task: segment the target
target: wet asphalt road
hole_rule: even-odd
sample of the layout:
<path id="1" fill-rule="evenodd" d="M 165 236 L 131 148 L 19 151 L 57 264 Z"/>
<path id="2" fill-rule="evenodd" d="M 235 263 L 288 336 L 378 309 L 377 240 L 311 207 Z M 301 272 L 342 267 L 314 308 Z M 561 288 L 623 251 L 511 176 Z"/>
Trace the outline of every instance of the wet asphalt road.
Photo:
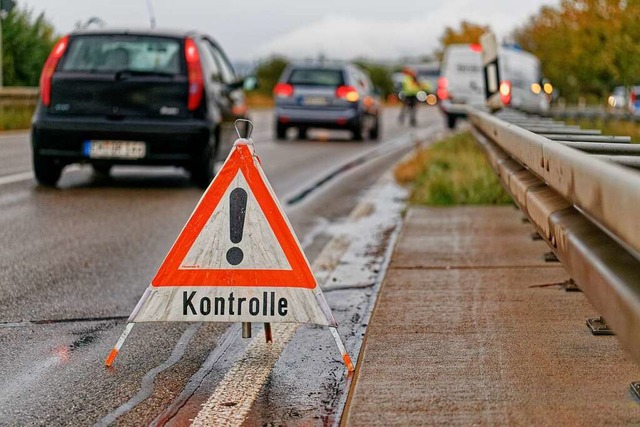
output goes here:
<path id="1" fill-rule="evenodd" d="M 172 403 L 215 348 L 229 335 L 229 324 L 154 324 L 138 325 L 123 348 L 114 368 L 105 370 L 102 362 L 124 327 L 127 319 L 203 192 L 189 184 L 187 175 L 176 168 L 115 168 L 112 178 L 95 177 L 89 167 L 75 167 L 65 172 L 57 190 L 40 188 L 30 176 L 30 152 L 27 132 L 0 136 L 0 359 L 0 425 L 88 425 L 117 418 L 120 425 L 149 424 Z M 349 142 L 347 133 L 311 133 L 311 141 L 274 142 L 272 138 L 272 116 L 270 111 L 254 111 L 254 140 L 264 168 L 312 262 L 330 237 L 322 234 L 322 225 L 340 220 L 358 203 L 358 196 L 411 147 L 411 129 L 396 123 L 397 110 L 385 111 L 381 141 Z M 431 133 L 441 129 L 442 120 L 436 109 L 420 110 L 419 123 Z M 233 361 L 233 343 L 227 357 L 223 351 L 208 382 L 215 383 Z M 295 415 L 307 410 L 294 407 L 272 408 L 280 419 L 305 419 Z M 316 184 L 353 159 L 353 166 L 316 189 Z M 297 204 L 286 204 L 298 195 L 323 193 L 321 197 L 297 198 Z M 266 395 L 278 395 L 281 384 L 268 384 L 271 390 Z M 120 407 L 136 395 L 142 403 Z M 306 406 L 316 407 L 315 396 L 306 396 Z M 327 361 L 317 360 L 315 366 L 320 370 Z M 326 395 L 336 395 L 333 389 L 330 381 Z M 255 415 L 250 424 L 262 424 Z M 311 412 L 310 420 L 321 420 Z M 354 302 L 363 296 L 353 295 Z"/>

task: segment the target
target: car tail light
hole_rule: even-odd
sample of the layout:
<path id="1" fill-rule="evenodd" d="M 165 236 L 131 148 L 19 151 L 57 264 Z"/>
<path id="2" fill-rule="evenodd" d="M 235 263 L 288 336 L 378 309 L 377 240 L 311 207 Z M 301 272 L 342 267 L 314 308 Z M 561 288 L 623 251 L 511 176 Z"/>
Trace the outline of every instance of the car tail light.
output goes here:
<path id="1" fill-rule="evenodd" d="M 42 104 L 45 106 L 49 106 L 51 101 L 51 81 L 55 70 L 60 59 L 63 55 L 68 45 L 69 36 L 66 36 L 57 42 L 46 61 L 43 68 L 40 79 L 40 92 Z"/>
<path id="2" fill-rule="evenodd" d="M 472 51 L 477 52 L 482 52 L 482 46 L 479 44 L 471 44 L 470 47 Z"/>
<path id="3" fill-rule="evenodd" d="M 449 99 L 448 86 L 448 82 L 447 78 L 441 76 L 438 80 L 437 97 L 441 100 L 445 100 Z"/>
<path id="4" fill-rule="evenodd" d="M 279 83 L 275 85 L 273 92 L 275 97 L 289 97 L 289 96 L 293 95 L 294 89 L 295 88 L 291 85 L 286 83 Z"/>
<path id="5" fill-rule="evenodd" d="M 355 88 L 351 86 L 339 86 L 336 90 L 336 96 L 341 99 L 344 99 L 350 102 L 356 102 L 359 98 L 359 94 Z"/>
<path id="6" fill-rule="evenodd" d="M 204 81 L 200 59 L 197 47 L 192 38 L 185 38 L 185 56 L 187 64 L 188 86 L 188 110 L 192 111 L 197 109 L 201 102 L 204 90 Z"/>
<path id="7" fill-rule="evenodd" d="M 512 85 L 510 81 L 503 81 L 500 85 L 499 90 L 500 98 L 502 102 L 505 106 L 509 105 L 511 101 L 512 91 Z"/>

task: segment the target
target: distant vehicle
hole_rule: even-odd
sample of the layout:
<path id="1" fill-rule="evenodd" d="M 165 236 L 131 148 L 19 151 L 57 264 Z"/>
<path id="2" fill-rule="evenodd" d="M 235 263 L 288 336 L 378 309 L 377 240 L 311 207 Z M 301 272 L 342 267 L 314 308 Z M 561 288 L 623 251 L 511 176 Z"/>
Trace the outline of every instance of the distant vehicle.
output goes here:
<path id="1" fill-rule="evenodd" d="M 455 127 L 457 119 L 465 116 L 465 105 L 485 105 L 485 89 L 480 45 L 472 44 L 455 44 L 448 47 L 445 51 L 437 91 L 440 107 L 446 116 L 447 124 L 449 128 Z M 540 61 L 532 54 L 521 50 L 507 47 L 499 47 L 499 62 L 501 82 L 499 90 L 503 104 L 517 108 L 546 111 L 549 107 L 549 96 L 553 90 L 550 84 L 542 84 Z"/>
<path id="2" fill-rule="evenodd" d="M 47 186 L 55 186 L 65 165 L 73 163 L 90 163 L 97 173 L 108 174 L 112 166 L 122 164 L 151 165 L 172 165 L 187 168 L 195 185 L 205 188 L 214 177 L 214 162 L 227 156 L 231 146 L 234 119 L 246 116 L 247 110 L 242 87 L 249 88 L 256 82 L 253 78 L 239 79 L 220 46 L 209 36 L 194 32 L 96 30 L 75 32 L 64 37 L 57 43 L 46 62 L 40 78 L 40 97 L 32 123 L 33 164 L 37 182 Z"/>
<path id="3" fill-rule="evenodd" d="M 635 115 L 640 115 L 640 86 L 634 86 L 629 89 L 629 108 L 631 113 Z"/>
<path id="4" fill-rule="evenodd" d="M 351 131 L 354 140 L 362 140 L 366 133 L 372 139 L 378 139 L 380 132 L 380 101 L 369 78 L 364 71 L 352 64 L 338 65 L 321 64 L 317 65 L 303 65 L 291 65 L 284 70 L 279 82 L 274 88 L 275 106 L 275 129 L 276 139 L 285 140 L 287 130 L 292 127 L 297 128 L 299 137 L 306 138 L 308 128 L 346 129 Z"/>
<path id="5" fill-rule="evenodd" d="M 616 86 L 613 90 L 608 98 L 607 103 L 610 108 L 618 110 L 622 109 L 624 110 L 629 109 L 630 105 L 628 97 L 629 93 L 628 88 L 624 86 Z"/>

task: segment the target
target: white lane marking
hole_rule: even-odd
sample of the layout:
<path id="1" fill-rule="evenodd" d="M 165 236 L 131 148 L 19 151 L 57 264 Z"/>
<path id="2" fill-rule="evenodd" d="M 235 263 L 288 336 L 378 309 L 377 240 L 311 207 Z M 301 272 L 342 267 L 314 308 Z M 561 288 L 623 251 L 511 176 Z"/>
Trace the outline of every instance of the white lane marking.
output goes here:
<path id="1" fill-rule="evenodd" d="M 0 177 L 0 186 L 22 181 L 30 180 L 34 178 L 34 176 L 33 172 L 28 171 L 30 172 L 23 172 L 5 176 Z"/>
<path id="2" fill-rule="evenodd" d="M 222 426 L 234 426 L 241 425 L 262 388 L 285 347 L 293 337 L 299 325 L 295 324 L 272 324 L 273 333 L 277 338 L 273 343 L 267 344 L 263 336 L 259 336 L 252 340 L 245 352 L 243 358 L 236 362 L 217 387 L 216 391 L 203 406 L 191 425 L 197 427 Z"/>

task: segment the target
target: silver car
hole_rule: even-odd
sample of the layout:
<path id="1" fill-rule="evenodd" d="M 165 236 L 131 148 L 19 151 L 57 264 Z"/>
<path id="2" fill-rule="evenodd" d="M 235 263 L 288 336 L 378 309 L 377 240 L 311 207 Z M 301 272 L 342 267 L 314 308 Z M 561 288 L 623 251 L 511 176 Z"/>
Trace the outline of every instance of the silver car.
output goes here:
<path id="1" fill-rule="evenodd" d="M 377 139 L 380 131 L 379 115 L 380 109 L 380 101 L 369 78 L 364 71 L 352 64 L 340 65 L 292 65 L 286 68 L 274 89 L 275 109 L 275 133 L 278 140 L 286 139 L 287 130 L 293 127 L 298 129 L 299 138 L 305 139 L 309 128 L 345 129 L 351 131 L 354 140 L 362 140 L 366 134 L 372 139 Z"/>

